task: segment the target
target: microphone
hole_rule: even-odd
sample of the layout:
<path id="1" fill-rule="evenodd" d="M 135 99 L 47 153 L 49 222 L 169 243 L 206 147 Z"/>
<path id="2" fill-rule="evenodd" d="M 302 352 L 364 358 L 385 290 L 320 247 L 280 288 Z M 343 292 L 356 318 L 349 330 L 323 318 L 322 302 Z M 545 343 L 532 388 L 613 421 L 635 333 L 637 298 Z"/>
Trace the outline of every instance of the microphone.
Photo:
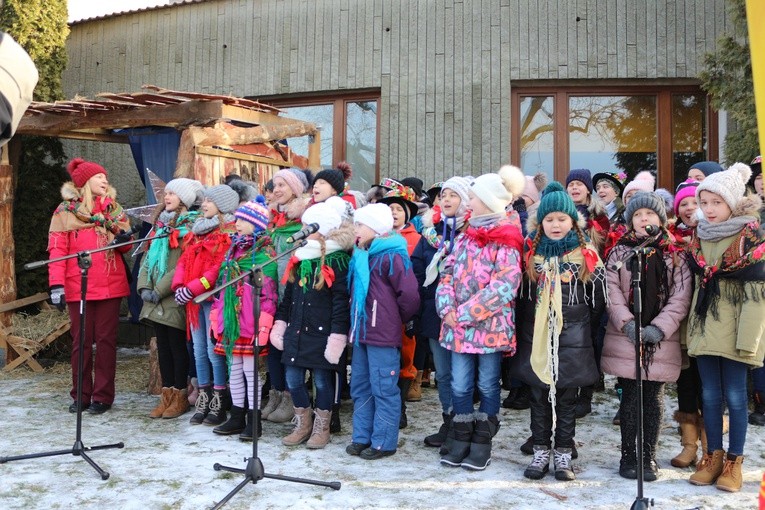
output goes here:
<path id="1" fill-rule="evenodd" d="M 306 238 L 319 230 L 319 225 L 316 223 L 312 223 L 307 225 L 302 229 L 298 232 L 291 236 L 287 239 L 287 243 L 292 244 L 298 241 Z"/>
<path id="2" fill-rule="evenodd" d="M 140 232 L 142 225 L 141 223 L 133 226 L 127 231 L 122 231 L 116 235 L 114 239 L 109 245 L 114 245 L 119 244 L 126 241 L 136 233 Z"/>
<path id="3" fill-rule="evenodd" d="M 650 236 L 654 236 L 659 234 L 661 231 L 660 227 L 650 224 L 645 227 L 645 229 L 646 233 Z"/>

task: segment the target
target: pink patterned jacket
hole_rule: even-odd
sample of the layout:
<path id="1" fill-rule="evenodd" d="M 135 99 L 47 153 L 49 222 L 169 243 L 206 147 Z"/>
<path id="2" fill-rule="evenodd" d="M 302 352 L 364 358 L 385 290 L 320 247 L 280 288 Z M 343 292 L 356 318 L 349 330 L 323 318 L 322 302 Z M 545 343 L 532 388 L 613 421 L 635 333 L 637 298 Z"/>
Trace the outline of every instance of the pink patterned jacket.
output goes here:
<path id="1" fill-rule="evenodd" d="M 457 325 L 454 329 L 442 321 L 440 343 L 447 350 L 470 354 L 485 354 L 499 352 L 515 353 L 516 346 L 515 331 L 515 301 L 522 279 L 521 252 L 523 238 L 520 229 L 510 218 L 505 218 L 488 227 L 470 228 L 456 240 L 452 252 L 446 260 L 436 294 L 436 306 L 438 314 L 442 319 L 450 312 L 456 312 Z"/>

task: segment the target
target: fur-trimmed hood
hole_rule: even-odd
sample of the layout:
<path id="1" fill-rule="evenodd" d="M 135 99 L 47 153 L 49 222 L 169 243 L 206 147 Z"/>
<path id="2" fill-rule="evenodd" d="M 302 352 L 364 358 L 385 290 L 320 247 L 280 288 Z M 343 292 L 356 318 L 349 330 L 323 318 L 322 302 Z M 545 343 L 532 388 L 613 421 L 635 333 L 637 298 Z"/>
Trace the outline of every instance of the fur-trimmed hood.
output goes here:
<path id="1" fill-rule="evenodd" d="M 335 240 L 345 251 L 349 251 L 355 246 L 355 234 L 353 222 L 350 220 L 343 220 L 340 227 L 332 231 L 327 235 L 327 239 Z"/>
<path id="2" fill-rule="evenodd" d="M 590 203 L 588 209 L 591 219 L 598 216 L 607 215 L 606 211 L 605 206 L 600 198 L 597 194 L 590 194 Z"/>
<path id="3" fill-rule="evenodd" d="M 67 201 L 72 200 L 77 200 L 82 198 L 82 193 L 81 195 L 80 189 L 75 186 L 74 182 L 68 181 L 63 184 L 61 188 L 61 195 L 62 199 Z M 116 199 L 116 189 L 110 185 L 107 190 L 106 196 L 114 200 Z"/>
<path id="4" fill-rule="evenodd" d="M 740 200 L 732 211 L 731 217 L 750 216 L 758 218 L 760 217 L 760 211 L 763 206 L 762 198 L 756 194 L 752 194 L 745 196 Z"/>
<path id="5" fill-rule="evenodd" d="M 307 208 L 309 204 L 309 199 L 304 197 L 297 197 L 289 202 L 282 210 L 290 220 L 299 220 Z"/>

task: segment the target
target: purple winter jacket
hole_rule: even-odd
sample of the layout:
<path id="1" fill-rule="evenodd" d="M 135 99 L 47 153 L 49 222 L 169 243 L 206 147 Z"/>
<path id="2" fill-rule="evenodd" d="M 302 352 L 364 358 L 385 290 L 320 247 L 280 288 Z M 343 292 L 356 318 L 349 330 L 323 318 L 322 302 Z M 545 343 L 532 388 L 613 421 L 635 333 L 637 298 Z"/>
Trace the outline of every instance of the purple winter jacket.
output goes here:
<path id="1" fill-rule="evenodd" d="M 405 269 L 405 265 L 401 256 L 397 255 L 391 258 L 386 255 L 379 255 L 383 258 L 379 269 L 370 270 L 370 280 L 365 305 L 367 319 L 366 335 L 360 335 L 359 342 L 364 344 L 383 347 L 402 347 L 402 326 L 418 313 L 420 305 L 420 298 L 417 280 L 411 266 Z M 374 257 L 370 257 L 370 266 L 374 267 L 373 263 Z M 393 270 L 389 270 L 392 258 Z"/>

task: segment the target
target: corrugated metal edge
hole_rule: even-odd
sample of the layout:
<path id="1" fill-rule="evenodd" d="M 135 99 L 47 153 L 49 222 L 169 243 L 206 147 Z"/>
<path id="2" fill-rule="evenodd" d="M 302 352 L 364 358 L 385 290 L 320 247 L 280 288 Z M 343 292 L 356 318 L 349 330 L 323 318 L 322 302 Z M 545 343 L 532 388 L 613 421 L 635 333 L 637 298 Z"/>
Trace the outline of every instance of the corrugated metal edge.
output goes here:
<path id="1" fill-rule="evenodd" d="M 80 24 L 93 21 L 97 21 L 115 17 L 122 15 L 157 10 L 174 7 L 181 5 L 203 3 L 203 2 L 214 1 L 212 0 L 170 0 L 166 4 L 148 7 L 133 9 L 129 9 L 99 16 L 83 18 L 69 22 L 69 26 Z"/>

